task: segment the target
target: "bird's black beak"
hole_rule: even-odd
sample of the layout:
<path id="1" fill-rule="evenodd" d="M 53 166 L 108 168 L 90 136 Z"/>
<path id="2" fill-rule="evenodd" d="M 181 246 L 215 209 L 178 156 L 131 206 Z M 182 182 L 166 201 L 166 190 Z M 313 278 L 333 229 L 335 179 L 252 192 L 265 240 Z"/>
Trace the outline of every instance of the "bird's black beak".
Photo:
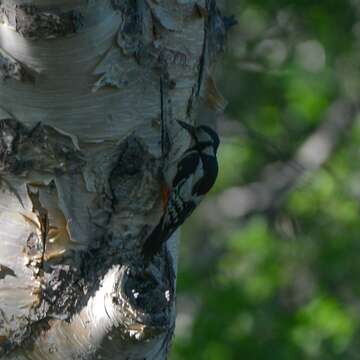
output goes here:
<path id="1" fill-rule="evenodd" d="M 177 121 L 181 127 L 185 129 L 190 135 L 192 138 L 196 139 L 196 137 L 195 128 L 191 125 L 183 121 L 179 120 L 177 120 Z"/>

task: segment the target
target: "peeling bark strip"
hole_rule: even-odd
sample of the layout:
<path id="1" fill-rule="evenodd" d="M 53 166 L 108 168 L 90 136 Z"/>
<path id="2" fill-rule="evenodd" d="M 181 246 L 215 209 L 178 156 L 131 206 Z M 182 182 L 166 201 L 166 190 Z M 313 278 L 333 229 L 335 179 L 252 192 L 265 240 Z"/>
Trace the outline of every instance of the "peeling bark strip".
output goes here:
<path id="1" fill-rule="evenodd" d="M 131 56 L 136 54 L 142 46 L 142 39 L 143 32 L 142 23 L 143 19 L 141 17 L 139 13 L 139 9 L 138 4 L 139 0 L 112 0 L 112 4 L 115 10 L 121 11 L 122 17 L 122 24 L 118 34 L 117 41 L 120 48 L 121 48 L 125 55 Z"/>
<path id="2" fill-rule="evenodd" d="M 195 8 L 198 14 L 206 20 L 205 23 L 204 38 L 202 54 L 200 60 L 199 66 L 197 96 L 202 95 L 203 89 L 203 85 L 211 71 L 211 67 L 217 58 L 219 54 L 225 50 L 227 28 L 226 24 L 227 18 L 223 18 L 219 9 L 216 4 L 216 0 L 206 0 L 206 5 L 203 6 L 197 3 Z M 207 96 L 203 94 L 205 101 Z"/>
<path id="3" fill-rule="evenodd" d="M 209 60 L 210 64 L 214 62 L 219 54 L 225 51 L 226 38 L 227 26 L 226 24 L 227 18 L 222 17 L 221 13 L 219 9 L 216 4 L 216 0 L 207 0 L 208 22 L 208 32 L 209 30 L 208 38 L 209 36 L 208 52 Z"/>
<path id="4" fill-rule="evenodd" d="M 5 279 L 6 276 L 11 276 L 16 277 L 16 275 L 14 271 L 10 268 L 4 265 L 1 265 L 0 263 L 0 280 Z"/>
<path id="5" fill-rule="evenodd" d="M 121 50 L 113 47 L 101 62 L 95 69 L 94 74 L 98 76 L 101 75 L 98 81 L 94 85 L 92 91 L 95 92 L 104 87 L 110 87 L 114 88 L 121 89 L 129 85 L 129 79 L 136 77 L 133 70 L 131 74 L 125 69 L 121 65 Z"/>
<path id="6" fill-rule="evenodd" d="M 20 34 L 30 39 L 49 39 L 59 37 L 78 32 L 83 25 L 83 16 L 79 10 L 71 10 L 66 12 L 62 12 L 57 9 L 45 9 L 37 7 L 33 5 L 13 5 L 12 2 L 4 0 L 0 6 L 0 23 L 4 23 L 16 30 Z"/>
<path id="7" fill-rule="evenodd" d="M 17 61 L 10 56 L 4 51 L 0 48 L 0 80 L 4 80 L 9 79 L 11 78 L 19 81 L 23 81 L 27 76 L 26 77 L 26 72 L 23 66 Z"/>
<path id="8" fill-rule="evenodd" d="M 40 123 L 32 129 L 28 129 L 14 119 L 4 119 L 0 121 L 0 173 L 11 173 L 19 175 L 25 175 L 30 171 L 36 170 L 40 172 L 59 173 L 80 171 L 80 168 L 84 162 L 76 146 L 72 137 L 61 132 L 52 127 Z"/>
<path id="9" fill-rule="evenodd" d="M 172 12 L 169 8 L 161 4 L 154 0 L 146 0 L 146 2 L 150 8 L 154 18 L 164 29 L 171 31 L 175 31 L 179 29 L 181 17 L 179 13 Z"/>

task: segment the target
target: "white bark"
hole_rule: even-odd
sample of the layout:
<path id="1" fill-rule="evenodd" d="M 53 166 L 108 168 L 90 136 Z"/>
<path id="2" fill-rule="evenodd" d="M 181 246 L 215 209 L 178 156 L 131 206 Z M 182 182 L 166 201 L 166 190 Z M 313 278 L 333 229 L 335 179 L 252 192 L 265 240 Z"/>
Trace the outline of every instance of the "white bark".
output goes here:
<path id="1" fill-rule="evenodd" d="M 162 359 L 166 357 L 174 325 L 174 283 L 176 248 L 155 258 L 154 263 L 144 270 L 140 250 L 146 236 L 161 216 L 160 174 L 162 165 L 162 148 L 169 161 L 175 163 L 190 141 L 176 124 L 175 119 L 191 122 L 199 99 L 207 96 L 207 105 L 216 110 L 222 107 L 222 102 L 208 73 L 211 60 L 223 46 L 224 30 L 221 18 L 214 8 L 214 1 L 170 0 L 2 0 L 0 4 L 0 174 L 2 192 L 0 198 L 0 358 L 12 360 L 33 359 Z M 166 122 L 173 147 L 161 145 L 161 127 Z"/>

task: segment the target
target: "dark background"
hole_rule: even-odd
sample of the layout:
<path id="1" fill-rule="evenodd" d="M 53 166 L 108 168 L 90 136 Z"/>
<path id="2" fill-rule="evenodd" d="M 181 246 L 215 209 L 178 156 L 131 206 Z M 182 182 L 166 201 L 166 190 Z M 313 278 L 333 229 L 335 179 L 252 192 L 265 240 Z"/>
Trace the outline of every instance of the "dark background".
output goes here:
<path id="1" fill-rule="evenodd" d="M 216 186 L 183 229 L 178 284 L 178 315 L 176 333 L 171 360 L 185 360 L 274 359 L 278 360 L 331 359 L 360 359 L 360 126 L 356 110 L 360 86 L 360 0 L 229 0 L 223 13 L 236 15 L 239 25 L 231 31 L 228 41 L 228 49 L 219 66 L 218 87 L 229 102 L 225 115 L 218 122 L 222 143 L 219 154 L 221 171 Z"/>

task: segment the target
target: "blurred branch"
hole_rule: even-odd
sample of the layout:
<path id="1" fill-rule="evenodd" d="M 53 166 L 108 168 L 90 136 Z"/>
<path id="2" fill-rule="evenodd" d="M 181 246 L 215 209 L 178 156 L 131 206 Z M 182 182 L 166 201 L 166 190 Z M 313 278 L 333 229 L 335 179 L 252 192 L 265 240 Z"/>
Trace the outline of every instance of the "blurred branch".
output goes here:
<path id="1" fill-rule="evenodd" d="M 286 75 L 290 72 L 286 70 L 272 69 L 271 67 L 267 66 L 264 65 L 257 61 L 248 61 L 242 60 L 244 61 L 239 61 L 237 66 L 239 70 L 243 72 L 254 73 L 259 73 L 268 75 L 279 76 L 284 76 Z"/>
<path id="2" fill-rule="evenodd" d="M 249 139 L 255 143 L 258 147 L 262 148 L 265 152 L 279 160 L 284 160 L 289 156 L 282 149 L 273 142 L 265 135 L 251 127 L 245 120 L 239 121 L 231 119 L 227 116 L 219 122 L 219 133 L 226 138 L 227 137 L 236 138 L 239 140 L 245 139 Z"/>
<path id="3" fill-rule="evenodd" d="M 206 206 L 205 216 L 211 218 L 212 222 L 219 218 L 219 211 L 227 217 L 236 218 L 246 217 L 258 213 L 264 213 L 276 207 L 279 203 L 304 177 L 304 176 L 317 170 L 328 160 L 347 131 L 351 129 L 355 121 L 357 109 L 357 105 L 347 100 L 342 99 L 337 101 L 330 106 L 320 127 L 307 138 L 298 149 L 293 159 L 287 162 L 275 163 L 267 166 L 260 181 L 247 184 L 243 186 L 235 187 L 228 189 L 218 196 L 216 200 L 209 200 L 209 202 L 216 201 L 218 206 Z"/>

